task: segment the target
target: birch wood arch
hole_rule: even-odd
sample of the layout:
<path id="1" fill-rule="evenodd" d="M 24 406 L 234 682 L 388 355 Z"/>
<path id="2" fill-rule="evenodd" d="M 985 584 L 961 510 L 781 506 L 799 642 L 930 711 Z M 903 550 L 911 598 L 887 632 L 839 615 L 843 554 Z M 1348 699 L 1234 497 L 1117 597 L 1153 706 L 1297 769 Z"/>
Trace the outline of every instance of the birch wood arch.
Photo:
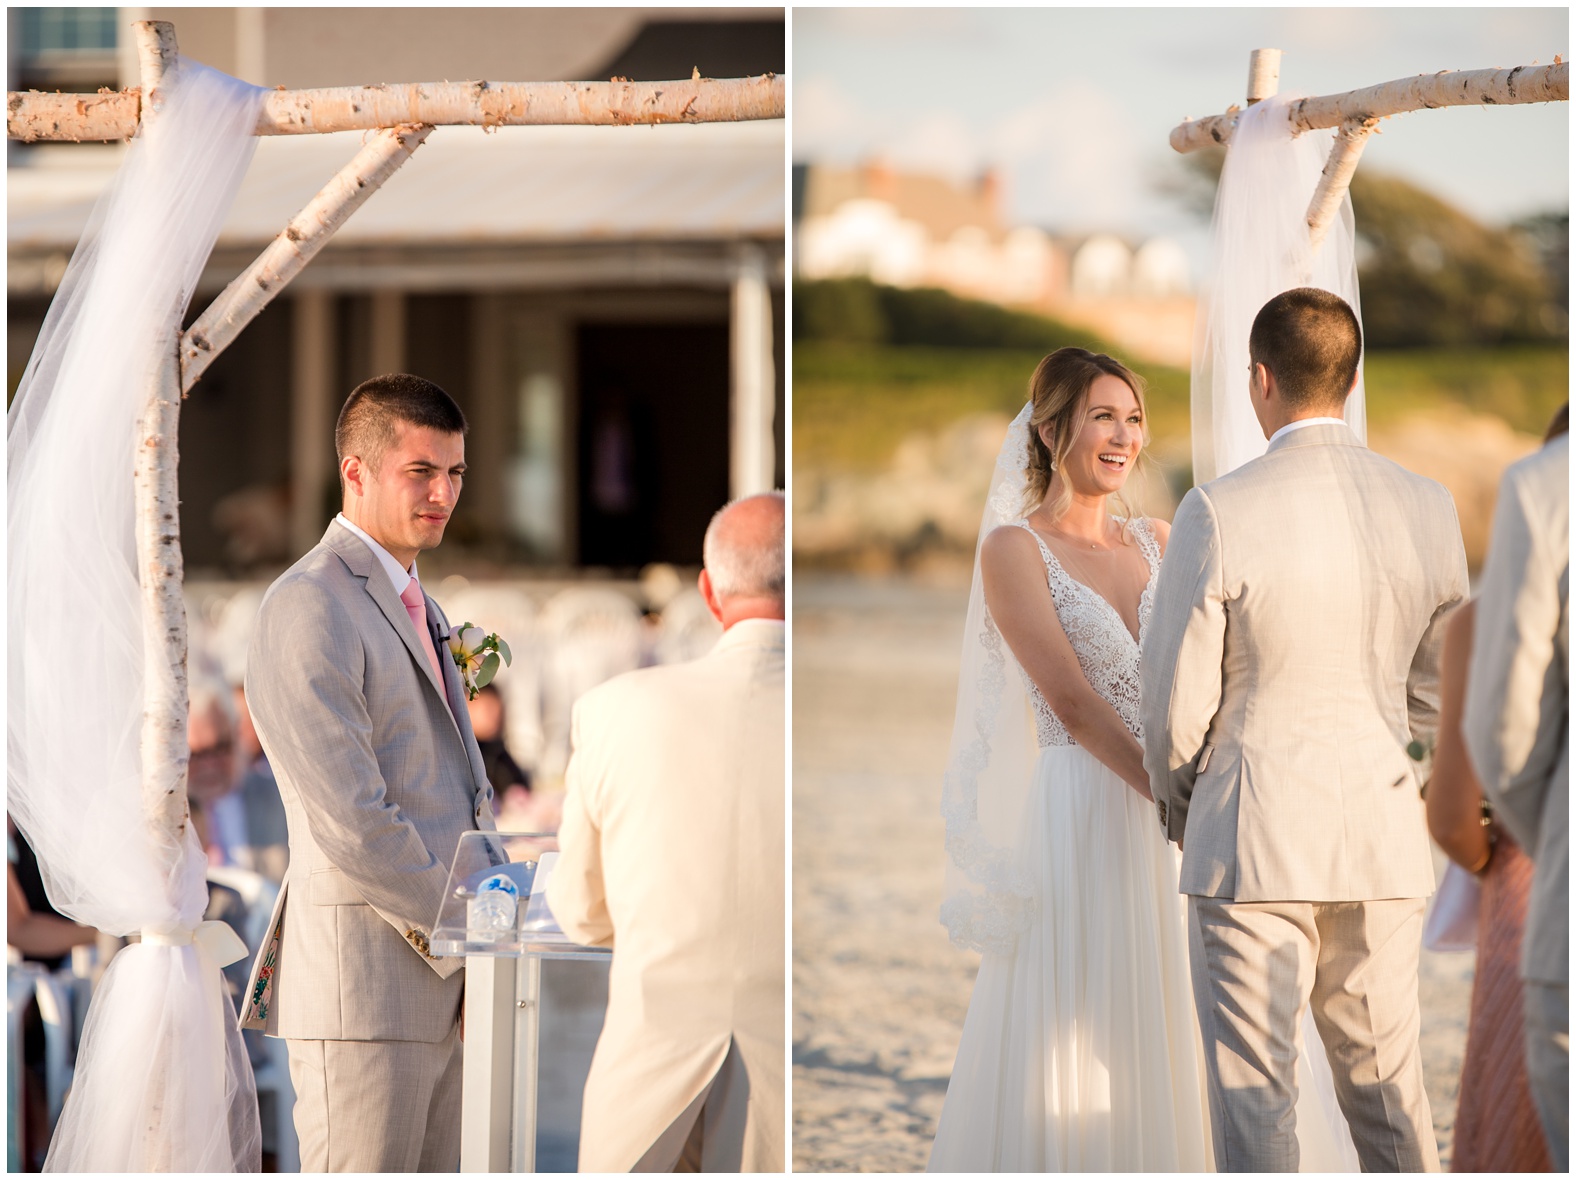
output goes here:
<path id="1" fill-rule="evenodd" d="M 1508 105 L 1569 100 L 1569 64 L 1556 56 L 1552 64 L 1439 73 L 1400 79 L 1334 95 L 1304 98 L 1292 105 L 1290 117 L 1294 133 L 1336 127 L 1337 137 L 1307 213 L 1312 249 L 1317 250 L 1326 235 L 1355 172 L 1363 147 L 1381 119 L 1410 111 L 1463 105 Z M 1241 108 L 1233 105 L 1221 114 L 1197 120 L 1186 119 L 1171 131 L 1169 141 L 1179 154 L 1230 142 Z M 1251 53 L 1245 106 L 1277 93 L 1281 50 L 1260 48 Z"/>
<path id="2" fill-rule="evenodd" d="M 160 837 L 156 847 L 180 848 L 179 835 L 187 821 L 187 622 L 182 594 L 183 566 L 178 515 L 178 429 L 180 402 L 213 361 L 312 259 L 343 224 L 417 149 L 436 125 L 608 125 L 728 122 L 784 118 L 785 79 L 771 74 L 739 80 L 693 77 L 670 82 L 422 83 L 270 92 L 264 103 L 255 134 L 288 135 L 363 130 L 376 133 L 183 333 L 177 320 L 164 327 L 163 358 L 145 402 L 133 475 L 144 634 L 164 636 L 163 646 L 149 645 L 143 656 L 150 672 L 162 664 L 168 675 L 148 675 L 141 740 L 143 812 Z M 179 54 L 174 26 L 169 21 L 134 22 L 142 86 L 94 94 L 8 93 L 8 138 L 23 142 L 129 139 L 144 123 L 157 117 L 159 86 Z"/>

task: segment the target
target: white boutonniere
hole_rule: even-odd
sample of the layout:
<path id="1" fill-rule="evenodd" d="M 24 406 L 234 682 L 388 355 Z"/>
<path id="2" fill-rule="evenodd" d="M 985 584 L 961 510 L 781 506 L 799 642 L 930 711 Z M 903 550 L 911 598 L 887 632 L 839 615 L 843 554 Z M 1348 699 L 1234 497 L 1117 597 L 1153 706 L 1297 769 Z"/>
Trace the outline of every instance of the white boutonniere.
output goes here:
<path id="1" fill-rule="evenodd" d="M 458 670 L 469 701 L 475 699 L 480 689 L 491 683 L 501 666 L 512 664 L 512 656 L 508 644 L 496 633 L 487 633 L 467 622 L 452 631 L 449 640 L 449 648 Z"/>

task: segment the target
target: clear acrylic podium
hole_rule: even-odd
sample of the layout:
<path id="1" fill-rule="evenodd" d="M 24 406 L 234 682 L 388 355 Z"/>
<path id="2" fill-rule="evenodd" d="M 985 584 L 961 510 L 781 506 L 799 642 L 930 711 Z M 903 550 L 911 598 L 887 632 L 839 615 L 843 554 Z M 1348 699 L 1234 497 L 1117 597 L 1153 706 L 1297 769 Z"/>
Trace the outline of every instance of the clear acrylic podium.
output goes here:
<path id="1" fill-rule="evenodd" d="M 574 944 L 560 931 L 545 903 L 544 889 L 559 847 L 553 834 L 470 831 L 462 835 L 428 947 L 433 957 L 466 957 L 460 1171 L 465 1172 L 534 1172 L 536 1160 L 538 1072 L 541 1040 L 542 962 L 548 959 L 608 962 L 612 951 Z M 469 905 L 482 881 L 500 871 L 509 877 L 520 891 L 513 929 L 492 931 L 469 928 Z"/>

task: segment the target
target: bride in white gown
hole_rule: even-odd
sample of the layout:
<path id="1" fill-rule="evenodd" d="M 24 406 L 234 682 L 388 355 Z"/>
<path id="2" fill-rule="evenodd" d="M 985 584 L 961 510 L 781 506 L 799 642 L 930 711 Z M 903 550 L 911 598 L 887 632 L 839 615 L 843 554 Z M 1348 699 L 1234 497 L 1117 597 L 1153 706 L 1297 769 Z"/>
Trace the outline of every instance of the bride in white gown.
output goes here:
<path id="1" fill-rule="evenodd" d="M 956 942 L 983 955 L 929 1165 L 931 1171 L 1200 1171 L 1212 1168 L 1199 1038 L 1192 1000 L 1176 856 L 1160 829 L 1142 760 L 1138 723 L 1139 654 L 1155 579 L 1169 530 L 1164 521 L 1110 515 L 1145 445 L 1142 381 L 1117 360 L 1066 347 L 1043 359 L 1031 381 L 1031 400 L 1014 422 L 998 462 L 983 526 L 967 626 L 956 730 L 943 803 L 950 863 L 943 918 Z M 1304 1170 L 1355 1170 L 1355 1160 L 1335 1146 L 1343 1131 L 1321 1055 L 1303 1052 L 1299 1128 Z"/>

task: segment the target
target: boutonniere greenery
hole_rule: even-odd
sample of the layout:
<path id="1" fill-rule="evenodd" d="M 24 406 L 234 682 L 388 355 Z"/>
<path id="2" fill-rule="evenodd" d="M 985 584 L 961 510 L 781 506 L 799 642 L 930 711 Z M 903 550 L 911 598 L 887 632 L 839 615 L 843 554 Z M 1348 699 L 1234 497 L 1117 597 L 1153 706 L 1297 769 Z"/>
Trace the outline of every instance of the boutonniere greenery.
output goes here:
<path id="1" fill-rule="evenodd" d="M 467 622 L 450 632 L 449 648 L 458 670 L 469 701 L 475 699 L 481 689 L 491 683 L 501 666 L 511 665 L 512 657 L 508 644 L 496 633 L 487 633 Z"/>

